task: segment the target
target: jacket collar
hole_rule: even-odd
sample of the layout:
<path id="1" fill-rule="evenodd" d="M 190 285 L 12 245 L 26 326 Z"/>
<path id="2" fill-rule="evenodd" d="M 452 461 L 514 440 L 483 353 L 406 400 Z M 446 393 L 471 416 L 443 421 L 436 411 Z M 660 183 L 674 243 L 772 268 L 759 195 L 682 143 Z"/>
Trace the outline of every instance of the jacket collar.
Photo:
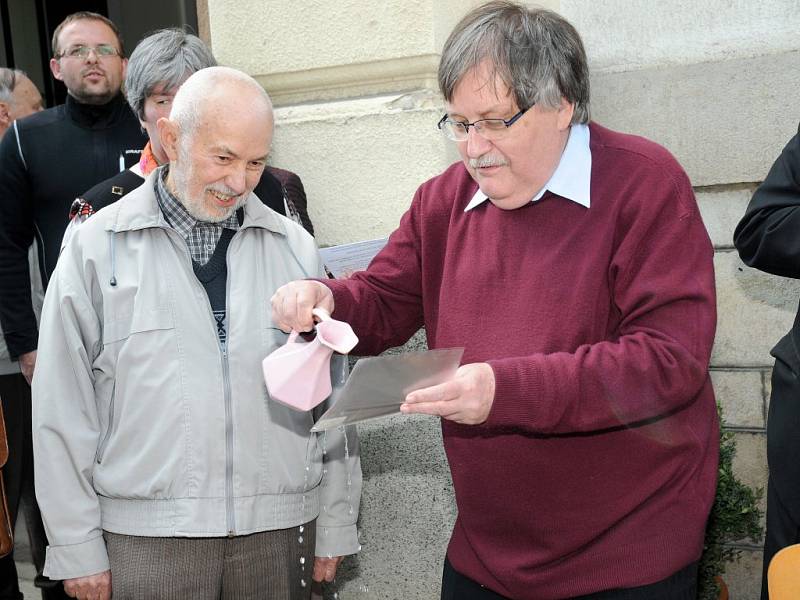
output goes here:
<path id="1" fill-rule="evenodd" d="M 113 98 L 108 103 L 101 105 L 93 105 L 81 103 L 72 96 L 68 94 L 66 100 L 66 110 L 72 120 L 82 127 L 92 129 L 105 129 L 114 125 L 124 116 L 125 112 L 130 110 L 123 96 L 119 94 Z"/>
<path id="2" fill-rule="evenodd" d="M 143 184 L 112 205 L 117 208 L 116 213 L 106 224 L 105 230 L 118 233 L 157 227 L 165 228 L 169 226 L 158 205 L 154 189 L 160 169 L 155 169 L 145 180 Z M 257 196 L 251 192 L 244 206 L 244 220 L 240 229 L 252 227 L 265 229 L 285 236 L 287 233 L 285 224 L 279 215 L 265 206 Z"/>

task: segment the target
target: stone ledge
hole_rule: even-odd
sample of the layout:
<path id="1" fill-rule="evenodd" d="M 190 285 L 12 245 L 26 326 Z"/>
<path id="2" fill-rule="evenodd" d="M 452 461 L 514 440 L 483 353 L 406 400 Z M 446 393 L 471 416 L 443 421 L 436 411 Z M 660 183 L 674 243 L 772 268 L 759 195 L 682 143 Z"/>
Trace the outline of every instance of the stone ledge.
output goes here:
<path id="1" fill-rule="evenodd" d="M 424 88 L 432 91 L 437 89 L 436 71 L 438 67 L 439 56 L 434 54 L 406 57 L 297 71 L 262 74 L 254 74 L 254 78 L 269 92 L 276 107 L 310 101 L 329 101 L 347 98 L 353 98 L 378 93 L 382 94 Z"/>

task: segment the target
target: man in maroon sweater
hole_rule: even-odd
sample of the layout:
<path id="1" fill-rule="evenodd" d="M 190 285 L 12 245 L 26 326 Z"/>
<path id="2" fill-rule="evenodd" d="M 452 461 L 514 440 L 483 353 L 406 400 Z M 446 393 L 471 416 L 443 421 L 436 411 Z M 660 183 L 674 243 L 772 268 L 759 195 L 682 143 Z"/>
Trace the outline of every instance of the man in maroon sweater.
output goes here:
<path id="1" fill-rule="evenodd" d="M 714 497 L 718 447 L 718 426 L 708 366 L 716 322 L 712 250 L 687 176 L 668 151 L 645 139 L 614 132 L 589 121 L 589 76 L 582 42 L 573 27 L 555 13 L 502 1 L 481 6 L 462 19 L 446 43 L 438 72 L 447 111 L 438 128 L 458 145 L 462 160 L 420 187 L 395 233 L 367 270 L 343 281 L 295 282 L 281 288 L 272 299 L 274 321 L 283 329 L 310 330 L 313 306 L 322 306 L 352 324 L 362 342 L 355 352 L 368 355 L 402 343 L 424 324 L 430 348 L 465 347 L 463 363 L 453 381 L 408 394 L 402 412 L 439 415 L 459 509 L 444 567 L 442 599 L 694 599 L 706 520 Z"/>

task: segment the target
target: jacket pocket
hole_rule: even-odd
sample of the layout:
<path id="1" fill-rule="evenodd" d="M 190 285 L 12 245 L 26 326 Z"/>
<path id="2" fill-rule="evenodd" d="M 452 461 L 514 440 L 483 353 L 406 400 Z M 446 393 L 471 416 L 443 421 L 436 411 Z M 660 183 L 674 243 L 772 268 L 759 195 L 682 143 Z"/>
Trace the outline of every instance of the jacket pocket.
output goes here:
<path id="1" fill-rule="evenodd" d="M 113 429 L 114 421 L 114 406 L 116 387 L 116 382 L 113 383 L 108 411 L 108 421 L 106 430 L 97 449 L 96 458 L 96 463 L 98 464 L 102 463 L 104 453 Z"/>
<path id="2" fill-rule="evenodd" d="M 138 310 L 132 313 L 108 320 L 104 323 L 103 338 L 103 344 L 109 344 L 126 339 L 136 333 L 174 328 L 174 318 L 169 308 L 162 307 L 160 308 Z"/>

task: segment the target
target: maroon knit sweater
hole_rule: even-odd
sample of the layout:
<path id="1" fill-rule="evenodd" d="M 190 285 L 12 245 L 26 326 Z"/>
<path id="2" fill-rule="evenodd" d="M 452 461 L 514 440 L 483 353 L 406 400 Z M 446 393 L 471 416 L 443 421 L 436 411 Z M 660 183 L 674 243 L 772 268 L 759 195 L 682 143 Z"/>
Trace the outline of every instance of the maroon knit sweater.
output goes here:
<path id="1" fill-rule="evenodd" d="M 487 422 L 479 426 L 464 426 L 442 420 L 443 435 L 459 512 L 447 553 L 455 570 L 501 594 L 516 599 L 565 598 L 606 589 L 644 585 L 664 578 L 700 557 L 705 524 L 715 492 L 718 429 L 713 392 L 707 370 L 716 322 L 712 250 L 687 176 L 669 153 L 652 142 L 591 124 L 591 208 L 546 192 L 541 200 L 512 211 L 498 210 L 489 201 L 466 213 L 463 209 L 478 188 L 460 162 L 421 186 L 389 243 L 366 270 L 345 281 L 326 282 L 334 292 L 336 317 L 351 323 L 362 341 L 354 353 L 371 354 L 402 343 L 424 323 L 430 348 L 465 347 L 463 363 L 489 362 L 496 376 L 495 400 Z"/>

